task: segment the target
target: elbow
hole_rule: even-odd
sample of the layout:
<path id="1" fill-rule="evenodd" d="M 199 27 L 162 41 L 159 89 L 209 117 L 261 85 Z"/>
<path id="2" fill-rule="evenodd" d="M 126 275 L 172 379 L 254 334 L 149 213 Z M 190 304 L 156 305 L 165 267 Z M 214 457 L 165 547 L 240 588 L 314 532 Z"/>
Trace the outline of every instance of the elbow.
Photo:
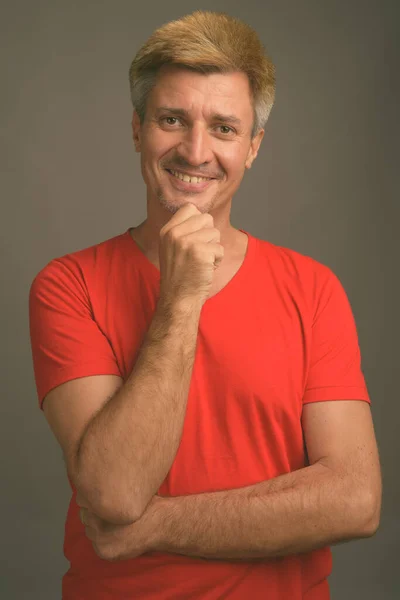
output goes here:
<path id="1" fill-rule="evenodd" d="M 375 510 L 371 518 L 370 519 L 366 528 L 366 537 L 371 537 L 376 534 L 379 528 L 380 522 L 380 507 L 379 509 Z"/>
<path id="2" fill-rule="evenodd" d="M 115 525 L 130 525 L 140 518 L 140 514 L 136 512 L 132 506 L 124 505 L 114 497 L 107 495 L 100 489 L 89 485 L 86 481 L 86 485 L 81 483 L 76 486 L 77 492 L 77 500 L 80 499 L 79 503 L 85 506 L 99 518 Z"/>
<path id="3" fill-rule="evenodd" d="M 130 494 L 112 485 L 108 485 L 106 481 L 96 482 L 81 470 L 72 472 L 69 468 L 67 473 L 76 489 L 82 504 L 97 516 L 105 521 L 118 525 L 130 525 L 139 519 L 141 515 L 132 501 L 134 494 Z M 124 498 L 128 499 L 124 502 Z"/>
<path id="4" fill-rule="evenodd" d="M 141 509 L 138 499 L 138 495 L 133 485 L 125 485 L 115 486 L 109 485 L 103 486 L 102 493 L 98 494 L 99 515 L 105 520 L 120 525 L 128 525 L 132 524 L 140 519 L 145 509 Z"/>
<path id="5" fill-rule="evenodd" d="M 138 520 L 141 516 L 130 506 L 123 506 L 120 504 L 110 501 L 104 501 L 99 503 L 98 516 L 108 522 L 116 525 L 127 526 L 132 524 Z"/>
<path id="6" fill-rule="evenodd" d="M 380 521 L 379 517 L 374 517 L 365 524 L 363 529 L 362 532 L 362 537 L 366 538 L 373 537 L 377 532 L 379 528 L 380 522 Z"/>
<path id="7" fill-rule="evenodd" d="M 121 503 L 121 495 L 117 493 L 111 493 L 110 492 L 95 486 L 91 486 L 87 481 L 86 484 L 81 484 L 77 489 L 80 495 L 87 499 L 89 510 L 105 521 L 117 525 L 126 526 L 131 524 L 138 520 L 141 515 L 132 504 L 132 502 Z"/>
<path id="8" fill-rule="evenodd" d="M 104 494 L 99 504 L 99 516 L 105 520 L 118 525 L 128 525 L 132 524 L 140 519 L 146 510 L 150 500 L 146 504 L 139 507 L 139 503 L 133 504 L 131 498 L 137 496 L 132 492 L 127 491 L 126 496 L 127 499 L 125 505 L 120 501 L 123 496 L 122 491 L 115 494 L 106 496 Z"/>
<path id="9" fill-rule="evenodd" d="M 374 536 L 379 528 L 380 523 L 381 507 L 381 493 L 370 493 L 365 500 L 360 512 L 362 515 L 362 537 L 368 538 Z"/>

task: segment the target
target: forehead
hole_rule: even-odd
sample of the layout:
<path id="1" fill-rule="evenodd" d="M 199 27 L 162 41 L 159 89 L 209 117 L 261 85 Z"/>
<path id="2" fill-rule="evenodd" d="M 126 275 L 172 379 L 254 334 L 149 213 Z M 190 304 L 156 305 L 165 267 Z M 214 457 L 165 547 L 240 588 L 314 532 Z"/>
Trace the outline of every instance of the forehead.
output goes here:
<path id="1" fill-rule="evenodd" d="M 219 110 L 225 109 L 241 118 L 252 117 L 251 90 L 247 75 L 241 72 L 237 72 L 224 74 L 218 73 L 203 74 L 172 65 L 164 65 L 158 73 L 156 84 L 150 95 L 149 103 L 155 111 L 158 107 L 166 104 L 171 107 L 184 108 L 189 111 L 201 107 Z"/>

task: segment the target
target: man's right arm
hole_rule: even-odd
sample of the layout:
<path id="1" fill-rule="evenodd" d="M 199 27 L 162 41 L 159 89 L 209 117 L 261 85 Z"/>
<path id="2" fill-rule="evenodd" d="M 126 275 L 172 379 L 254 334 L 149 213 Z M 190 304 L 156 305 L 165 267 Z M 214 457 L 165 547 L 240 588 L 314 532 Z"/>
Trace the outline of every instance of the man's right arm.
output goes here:
<path id="1" fill-rule="evenodd" d="M 79 418 L 80 407 L 89 405 L 81 395 L 87 378 L 66 382 L 50 392 L 44 402 L 44 411 L 53 431 L 63 447 L 69 475 L 77 489 L 89 503 L 91 510 L 104 519 L 119 524 L 130 523 L 139 518 L 167 475 L 175 458 L 181 439 L 195 354 L 202 302 L 167 301 L 160 298 L 153 318 L 129 378 L 105 403 L 103 396 L 97 405 L 91 400 L 92 413 L 89 418 Z M 68 411 L 64 410 L 62 419 L 59 410 L 65 402 L 65 388 L 70 387 L 68 398 Z M 69 430 L 76 441 L 70 444 Z M 86 385 L 84 393 L 88 399 L 88 390 Z M 77 437 L 76 432 L 80 426 L 81 434 Z"/>

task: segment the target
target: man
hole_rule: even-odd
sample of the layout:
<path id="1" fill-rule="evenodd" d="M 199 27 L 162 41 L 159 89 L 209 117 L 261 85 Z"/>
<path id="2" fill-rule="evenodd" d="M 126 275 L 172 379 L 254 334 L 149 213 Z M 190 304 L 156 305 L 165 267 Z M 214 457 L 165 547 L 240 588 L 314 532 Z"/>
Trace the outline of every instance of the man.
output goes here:
<path id="1" fill-rule="evenodd" d="M 135 57 L 130 72 L 133 104 L 133 137 L 147 189 L 147 218 L 142 224 L 97 245 L 53 260 L 35 277 L 30 294 L 31 339 L 39 403 L 64 453 L 72 494 L 65 530 L 65 554 L 72 566 L 63 578 L 63 599 L 169 598 L 323 600 L 329 598 L 330 544 L 372 536 L 378 528 L 381 502 L 381 477 L 368 393 L 362 371 L 355 323 L 345 291 L 331 270 L 311 258 L 256 238 L 230 224 L 231 199 L 257 155 L 275 95 L 274 69 L 253 29 L 226 14 L 198 11 L 157 30 Z"/>

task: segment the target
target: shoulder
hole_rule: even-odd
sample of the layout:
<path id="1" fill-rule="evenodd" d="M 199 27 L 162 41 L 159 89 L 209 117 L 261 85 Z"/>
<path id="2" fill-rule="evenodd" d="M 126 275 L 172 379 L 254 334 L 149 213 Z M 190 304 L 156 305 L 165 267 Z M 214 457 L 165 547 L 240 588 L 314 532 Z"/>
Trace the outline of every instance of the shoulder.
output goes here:
<path id="1" fill-rule="evenodd" d="M 32 281 L 31 288 L 35 288 L 39 285 L 66 282 L 70 285 L 77 286 L 84 286 L 89 280 L 94 280 L 99 276 L 104 274 L 115 260 L 116 256 L 123 254 L 125 248 L 124 244 L 126 240 L 127 232 L 100 242 L 53 258 L 48 263 L 39 270 Z"/>
<path id="2" fill-rule="evenodd" d="M 334 287 L 341 287 L 341 283 L 331 267 L 313 257 L 300 252 L 294 249 L 272 243 L 255 237 L 259 264 L 260 269 L 269 274 L 275 285 L 291 294 L 293 298 L 304 299 L 311 309 L 315 310 L 320 299 L 326 291 Z"/>
<path id="3" fill-rule="evenodd" d="M 292 248 L 279 245 L 273 243 L 259 238 L 256 238 L 259 251 L 268 261 L 271 268 L 293 278 L 316 277 L 320 279 L 328 278 L 333 272 L 329 266 L 313 257 L 300 252 Z"/>

